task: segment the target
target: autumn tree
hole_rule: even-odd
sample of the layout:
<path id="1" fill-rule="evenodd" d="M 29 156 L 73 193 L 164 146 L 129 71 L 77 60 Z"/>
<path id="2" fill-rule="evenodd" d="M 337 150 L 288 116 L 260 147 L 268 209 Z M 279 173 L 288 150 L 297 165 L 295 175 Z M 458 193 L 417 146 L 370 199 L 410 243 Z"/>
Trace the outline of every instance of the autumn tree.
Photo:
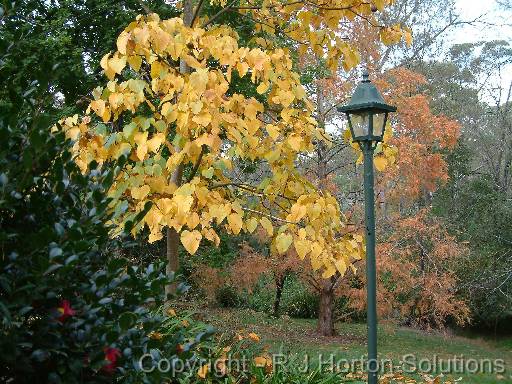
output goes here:
<path id="1" fill-rule="evenodd" d="M 395 215 L 387 221 L 391 235 L 378 248 L 377 268 L 379 272 L 378 281 L 378 313 L 380 317 L 397 320 L 402 324 L 423 328 L 443 328 L 448 320 L 452 320 L 458 325 L 465 325 L 470 320 L 470 312 L 466 302 L 460 297 L 459 280 L 456 275 L 457 265 L 467 254 L 466 247 L 458 243 L 454 237 L 448 233 L 445 222 L 431 214 L 427 209 L 423 209 L 412 216 L 403 218 Z M 366 300 L 364 285 L 366 277 L 362 273 L 354 279 L 345 282 L 342 290 L 349 299 L 348 307 L 359 312 L 364 312 Z"/>
<path id="2" fill-rule="evenodd" d="M 380 209 L 378 213 L 387 231 L 382 232 L 383 238 L 393 235 L 402 221 L 418 214 L 419 207 L 429 205 L 432 194 L 448 179 L 446 155 L 457 143 L 460 127 L 457 122 L 442 115 L 437 115 L 432 112 L 429 99 L 424 90 L 426 79 L 421 75 L 404 68 L 395 68 L 377 77 L 376 83 L 386 97 L 388 102 L 398 107 L 398 113 L 392 117 L 392 127 L 388 127 L 388 136 L 392 131 L 393 137 L 389 140 L 394 146 L 381 145 L 376 149 L 375 165 L 379 171 L 387 167 L 386 172 L 379 174 L 377 188 L 377 199 Z M 345 145 L 327 147 L 318 144 L 314 158 L 304 162 L 304 167 L 318 186 L 329 190 L 343 204 L 348 206 L 347 212 L 351 212 L 348 229 L 357 232 L 364 224 L 362 220 L 362 209 L 361 170 L 352 166 L 349 134 Z M 346 88 L 335 86 L 338 92 L 333 91 L 329 85 L 337 82 L 336 78 L 317 80 L 316 113 L 329 110 L 329 106 L 335 104 L 336 96 L 340 98 L 346 97 Z M 341 275 L 334 275 L 329 283 L 317 279 L 314 273 L 306 271 L 306 280 L 317 290 L 321 297 L 346 294 L 348 281 Z M 392 262 L 388 268 L 382 268 L 382 275 L 388 274 L 392 264 L 399 270 L 401 261 L 405 265 L 410 262 L 396 253 L 394 258 L 385 260 Z M 333 125 L 339 124 L 337 115 L 322 115 L 316 120 Z M 320 310 L 319 324 L 326 324 L 325 319 L 331 319 L 328 327 L 333 327 L 333 313 Z M 374 59 L 379 55 L 378 48 L 372 46 L 364 51 Z M 332 308 L 333 299 L 322 301 L 320 308 Z M 364 269 L 363 262 L 354 265 L 352 271 Z M 441 277 L 450 280 L 453 276 L 441 273 Z M 405 280 L 398 279 L 406 290 L 408 286 Z M 460 257 L 462 253 L 452 252 L 452 258 Z M 445 241 L 449 243 L 454 239 L 446 234 Z M 387 305 L 381 300 L 380 307 Z M 355 273 L 358 280 L 361 273 Z M 358 162 L 362 161 L 360 154 Z M 350 305 L 355 305 L 356 299 Z"/>
<path id="3" fill-rule="evenodd" d="M 353 45 L 337 35 L 339 22 L 351 22 L 360 17 L 372 20 L 374 7 L 380 10 L 390 1 L 379 1 L 372 5 L 353 0 L 326 5 L 314 2 L 247 4 L 220 4 L 221 10 L 212 16 L 202 15 L 202 1 L 193 9 L 191 2 L 184 2 L 184 17 L 162 20 L 155 14 L 140 16 L 123 31 L 117 40 L 117 51 L 104 56 L 100 63 L 109 81 L 106 86 L 95 88 L 86 116 L 75 116 L 62 121 L 63 130 L 76 142 L 74 149 L 78 163 L 85 173 L 92 160 L 105 165 L 122 156 L 128 157 L 110 192 L 116 223 L 123 225 L 140 212 L 147 211 L 144 221 L 133 230 L 134 234 L 146 225 L 150 230 L 149 241 L 162 239 L 167 229 L 168 272 L 177 271 L 178 238 L 190 255 L 195 253 L 202 238 L 219 245 L 219 229 L 236 235 L 243 231 L 253 232 L 260 224 L 271 239 L 271 252 L 285 254 L 292 244 L 300 259 L 308 258 L 313 270 L 325 279 L 345 272 L 348 266 L 362 257 L 362 237 L 343 232 L 346 221 L 335 198 L 328 191 L 317 188 L 294 167 L 298 154 L 314 151 L 315 142 L 331 143 L 328 136 L 313 117 L 313 108 L 296 72 L 288 49 L 279 47 L 280 38 L 294 44 L 299 54 L 310 52 L 325 59 L 326 67 L 335 70 L 340 62 L 347 71 L 358 63 L 358 55 Z M 236 12 L 254 24 L 256 35 L 249 47 L 240 46 L 237 30 L 225 24 L 217 24 L 227 12 Z M 380 36 L 389 43 L 398 41 L 409 32 L 394 27 L 380 27 Z M 259 180 L 249 180 L 237 171 L 249 163 L 266 170 Z"/>
<path id="4" fill-rule="evenodd" d="M 348 129 L 343 118 L 339 116 L 336 107 L 348 98 L 356 80 L 356 74 L 340 70 L 335 72 L 330 71 L 323 62 L 313 55 L 302 57 L 300 64 L 304 71 L 310 79 L 306 86 L 308 93 L 313 95 L 312 99 L 314 106 L 314 116 L 320 127 L 330 127 L 330 142 L 320 141 L 315 142 L 315 150 L 310 156 L 303 156 L 299 165 L 318 189 L 328 192 L 337 198 L 339 204 L 343 206 L 348 225 L 337 234 L 341 237 L 350 232 L 361 244 L 362 240 L 363 223 L 359 222 L 356 226 L 350 220 L 354 206 L 359 205 L 359 201 L 354 201 L 354 192 L 360 191 L 362 187 L 351 181 L 352 171 L 354 167 L 354 148 L 359 154 L 358 164 L 362 161 L 362 154 L 358 145 L 351 142 Z M 314 269 L 304 267 L 303 274 L 304 280 L 319 296 L 319 314 L 317 328 L 321 335 L 334 335 L 334 300 L 344 273 L 336 273 L 327 279 Z M 397 154 L 397 150 L 389 144 L 391 129 L 389 127 L 384 142 L 379 144 L 375 164 L 382 172 L 388 165 L 392 165 Z M 375 40 L 373 44 L 376 59 L 378 51 L 379 30 L 363 22 L 355 22 L 350 33 L 363 37 L 368 35 L 360 25 L 364 25 L 372 31 L 372 36 Z M 396 37 L 392 34 L 383 33 L 379 38 L 391 44 Z M 339 177 L 344 177 L 345 183 L 340 183 Z M 352 271 L 357 269 L 351 264 Z M 366 48 L 365 55 L 369 52 Z"/>
<path id="5" fill-rule="evenodd" d="M 401 67 L 388 71 L 378 84 L 382 91 L 387 94 L 392 103 L 397 106 L 400 112 L 396 115 L 393 126 L 394 134 L 393 143 L 398 149 L 401 155 L 397 160 L 396 167 L 390 168 L 388 172 L 382 174 L 381 187 L 381 197 L 386 194 L 388 199 L 394 199 L 401 207 L 405 208 L 419 199 L 423 201 L 423 205 L 429 202 L 431 194 L 441 185 L 448 180 L 446 153 L 454 148 L 460 135 L 460 127 L 459 123 L 441 114 L 437 115 L 432 112 L 428 96 L 422 90 L 422 86 L 426 85 L 426 79 L 422 75 Z"/>
<path id="6" fill-rule="evenodd" d="M 414 326 L 427 327 L 442 327 L 448 319 L 452 318 L 459 324 L 465 324 L 469 318 L 469 310 L 466 304 L 460 297 L 457 285 L 456 267 L 467 254 L 467 250 L 448 231 L 442 220 L 433 216 L 430 211 L 432 194 L 448 180 L 447 153 L 455 148 L 460 132 L 460 125 L 446 116 L 433 114 L 429 99 L 421 87 L 427 83 L 423 76 L 403 68 L 396 68 L 387 72 L 377 84 L 399 111 L 393 118 L 394 137 L 390 140 L 398 149 L 400 156 L 396 158 L 396 165 L 379 175 L 377 190 L 380 204 L 379 215 L 382 241 L 378 248 L 378 308 L 380 316 L 397 318 Z M 344 281 L 343 290 L 348 293 L 350 307 L 360 312 L 364 308 L 364 288 L 353 281 Z M 364 284 L 365 277 L 357 275 L 356 280 Z"/>

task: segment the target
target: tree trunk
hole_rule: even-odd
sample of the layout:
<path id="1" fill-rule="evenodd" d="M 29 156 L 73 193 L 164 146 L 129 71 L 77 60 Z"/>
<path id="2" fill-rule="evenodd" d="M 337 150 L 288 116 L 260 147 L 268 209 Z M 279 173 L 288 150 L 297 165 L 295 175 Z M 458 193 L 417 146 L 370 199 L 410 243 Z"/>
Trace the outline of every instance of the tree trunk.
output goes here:
<path id="1" fill-rule="evenodd" d="M 331 289 L 326 289 L 322 289 L 320 294 L 319 311 L 317 330 L 323 336 L 334 336 L 333 306 L 334 298 L 334 291 Z"/>
<path id="2" fill-rule="evenodd" d="M 179 254 L 178 254 L 180 238 L 178 232 L 173 228 L 167 228 L 166 245 L 166 254 L 167 258 L 166 273 L 168 276 L 173 275 L 173 282 L 165 286 L 165 293 L 166 301 L 170 300 L 172 295 L 176 293 L 177 285 L 176 278 L 176 274 L 179 268 Z"/>
<path id="3" fill-rule="evenodd" d="M 175 279 L 179 268 L 179 254 L 180 236 L 174 228 L 168 227 L 166 234 L 166 258 L 167 256 L 166 275 L 174 275 L 174 281 L 170 284 L 166 285 L 165 289 L 166 301 L 170 299 L 170 295 L 176 294 L 177 283 Z M 180 164 L 171 176 L 171 182 L 178 186 L 181 184 L 183 167 Z"/>
<path id="4" fill-rule="evenodd" d="M 168 275 L 172 274 L 176 275 L 179 268 L 179 254 L 180 236 L 174 228 L 167 228 L 166 245 L 166 255 L 167 259 L 166 272 Z M 190 0 L 185 0 L 183 3 L 183 16 L 184 24 L 188 26 L 192 24 L 194 15 L 192 1 Z M 183 166 L 180 164 L 173 173 L 170 181 L 177 186 L 181 185 L 182 181 Z M 177 284 L 174 280 L 172 284 L 168 284 L 165 288 L 166 301 L 170 300 L 170 296 L 176 292 Z M 190 69 L 184 60 L 180 60 L 180 73 L 184 74 L 189 72 Z M 177 150 L 181 150 L 178 147 Z"/>
<path id="5" fill-rule="evenodd" d="M 332 279 L 323 279 L 319 284 L 320 297 L 317 330 L 323 336 L 334 336 L 333 306 L 334 300 L 334 284 Z M 326 145 L 323 141 L 319 141 L 316 146 L 317 158 L 317 170 L 318 186 L 321 191 L 326 191 L 327 187 L 328 167 L 328 159 L 327 155 L 328 149 Z M 324 90 L 320 82 L 317 85 L 317 104 L 318 116 L 317 120 L 321 128 L 325 128 L 324 99 Z"/>
<path id="6" fill-rule="evenodd" d="M 282 275 L 278 275 L 276 278 L 276 293 L 273 308 L 273 316 L 275 317 L 279 317 L 280 302 L 281 302 L 282 293 L 287 275 L 287 273 L 283 273 Z"/>

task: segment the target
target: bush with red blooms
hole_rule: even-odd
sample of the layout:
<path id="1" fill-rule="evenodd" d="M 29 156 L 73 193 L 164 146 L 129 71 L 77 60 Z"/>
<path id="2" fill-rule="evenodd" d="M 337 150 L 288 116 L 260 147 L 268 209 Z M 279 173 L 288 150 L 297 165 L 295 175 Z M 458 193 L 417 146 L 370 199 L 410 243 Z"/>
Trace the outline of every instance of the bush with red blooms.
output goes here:
<path id="1" fill-rule="evenodd" d="M 62 134 L 52 135 L 44 115 L 28 112 L 24 105 L 14 119 L 0 118 L 0 241 L 2 254 L 0 260 L 0 383 L 99 383 L 117 381 L 124 383 L 161 383 L 164 377 L 157 369 L 147 374 L 142 372 L 139 360 L 145 353 L 153 356 L 146 363 L 162 355 L 172 361 L 197 361 L 200 357 L 197 347 L 212 333 L 211 329 L 173 311 L 165 312 L 162 308 L 164 287 L 170 280 L 164 273 L 163 264 L 135 263 L 123 256 L 123 248 L 131 244 L 122 235 L 117 242 L 110 239 L 108 223 L 114 213 L 109 213 L 109 201 L 105 193 L 115 176 L 114 171 L 97 170 L 83 176 L 70 156 L 69 145 Z"/>
<path id="2" fill-rule="evenodd" d="M 120 356 L 121 358 L 121 352 L 119 349 L 110 347 L 105 347 L 104 349 L 105 359 L 108 363 L 102 367 L 103 371 L 109 374 L 113 374 L 117 366 L 117 361 Z"/>

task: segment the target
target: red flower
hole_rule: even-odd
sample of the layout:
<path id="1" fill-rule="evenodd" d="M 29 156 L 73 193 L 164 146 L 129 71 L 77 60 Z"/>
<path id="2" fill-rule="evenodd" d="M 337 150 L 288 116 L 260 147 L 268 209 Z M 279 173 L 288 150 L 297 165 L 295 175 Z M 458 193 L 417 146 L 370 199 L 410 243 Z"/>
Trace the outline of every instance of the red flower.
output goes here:
<path id="1" fill-rule="evenodd" d="M 63 322 L 69 317 L 73 316 L 75 315 L 75 311 L 71 308 L 70 303 L 68 300 L 62 300 L 61 302 L 61 306 L 56 309 L 62 314 L 58 317 L 58 321 Z"/>
<path id="2" fill-rule="evenodd" d="M 117 366 L 117 359 L 121 356 L 121 352 L 119 349 L 110 347 L 105 347 L 103 351 L 104 351 L 105 355 L 105 360 L 110 362 L 102 367 L 102 371 L 106 372 L 107 373 L 112 374 Z"/>

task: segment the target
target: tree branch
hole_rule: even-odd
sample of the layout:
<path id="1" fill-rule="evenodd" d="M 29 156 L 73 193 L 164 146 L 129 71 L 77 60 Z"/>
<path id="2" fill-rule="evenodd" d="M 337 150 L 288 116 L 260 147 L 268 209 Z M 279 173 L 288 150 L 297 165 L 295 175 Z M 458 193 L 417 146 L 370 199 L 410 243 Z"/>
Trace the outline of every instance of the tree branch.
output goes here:
<path id="1" fill-rule="evenodd" d="M 220 16 L 224 13 L 232 9 L 232 7 L 237 1 L 238 0 L 234 0 L 224 8 L 222 9 L 214 15 L 204 24 L 203 24 L 201 28 L 205 28 L 212 23 Z"/>
<path id="2" fill-rule="evenodd" d="M 200 10 L 204 2 L 204 0 L 200 0 L 198 6 L 197 6 L 191 21 L 190 27 L 192 27 L 200 12 Z"/>
<path id="3" fill-rule="evenodd" d="M 192 171 L 187 180 L 187 183 L 189 183 L 195 176 L 197 172 L 205 152 L 205 146 L 204 143 L 201 147 L 201 151 Z"/>

